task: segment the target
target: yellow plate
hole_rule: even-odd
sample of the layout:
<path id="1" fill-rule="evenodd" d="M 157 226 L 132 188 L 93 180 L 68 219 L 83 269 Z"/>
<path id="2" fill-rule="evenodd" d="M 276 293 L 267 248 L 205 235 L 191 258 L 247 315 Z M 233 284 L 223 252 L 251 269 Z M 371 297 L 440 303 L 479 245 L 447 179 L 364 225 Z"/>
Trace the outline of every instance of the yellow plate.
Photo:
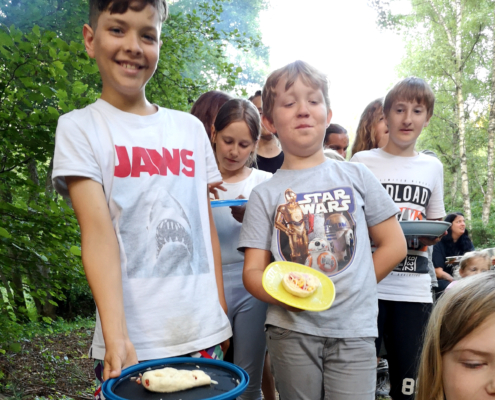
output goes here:
<path id="1" fill-rule="evenodd" d="M 331 306 L 335 298 L 335 287 L 332 281 L 324 274 L 311 268 L 301 264 L 285 261 L 277 261 L 268 265 L 264 272 L 262 280 L 262 284 L 267 293 L 276 299 L 288 305 L 304 310 L 317 312 L 326 310 Z M 305 298 L 300 298 L 289 293 L 283 288 L 282 279 L 285 274 L 292 271 L 311 274 L 320 279 L 321 285 L 312 295 Z"/>

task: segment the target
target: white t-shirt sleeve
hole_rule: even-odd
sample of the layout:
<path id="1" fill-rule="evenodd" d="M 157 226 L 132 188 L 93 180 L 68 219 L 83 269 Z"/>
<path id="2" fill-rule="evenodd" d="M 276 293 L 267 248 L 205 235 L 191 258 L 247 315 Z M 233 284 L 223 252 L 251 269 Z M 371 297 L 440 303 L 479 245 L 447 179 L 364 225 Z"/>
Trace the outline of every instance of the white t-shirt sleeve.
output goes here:
<path id="1" fill-rule="evenodd" d="M 56 132 L 54 160 L 53 167 L 52 179 L 55 189 L 64 196 L 68 196 L 67 186 L 65 180 L 65 176 L 76 176 L 89 178 L 101 184 L 103 182 L 101 169 L 96 160 L 92 146 L 92 142 L 88 136 L 87 132 L 80 128 L 78 124 L 71 119 L 69 115 L 65 115 L 59 119 Z"/>
<path id="2" fill-rule="evenodd" d="M 435 186 L 432 191 L 431 197 L 428 205 L 426 208 L 426 217 L 429 219 L 436 219 L 443 218 L 445 215 L 444 199 L 443 186 L 443 166 L 440 162 L 436 162 L 436 174 L 437 178 Z"/>
<path id="3" fill-rule="evenodd" d="M 201 126 L 202 130 L 201 134 L 202 133 L 205 137 L 205 154 L 206 158 L 207 178 L 207 183 L 209 184 L 222 181 L 222 178 L 217 166 L 216 160 L 213 151 L 211 144 L 208 138 L 203 126 Z"/>

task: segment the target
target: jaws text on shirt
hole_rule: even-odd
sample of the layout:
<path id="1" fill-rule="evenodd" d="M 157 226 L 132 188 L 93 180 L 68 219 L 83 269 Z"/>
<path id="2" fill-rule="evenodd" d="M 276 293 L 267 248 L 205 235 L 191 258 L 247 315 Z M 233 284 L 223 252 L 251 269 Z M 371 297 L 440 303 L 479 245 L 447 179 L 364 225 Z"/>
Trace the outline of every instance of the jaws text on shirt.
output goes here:
<path id="1" fill-rule="evenodd" d="M 117 162 L 114 174 L 115 177 L 124 178 L 129 176 L 139 178 L 143 172 L 150 175 L 159 174 L 166 177 L 168 173 L 179 176 L 181 172 L 188 177 L 195 177 L 195 162 L 193 158 L 193 151 L 182 149 L 170 149 L 162 148 L 161 152 L 154 149 L 148 149 L 140 147 L 132 147 L 132 153 L 130 158 L 126 146 L 115 146 Z"/>

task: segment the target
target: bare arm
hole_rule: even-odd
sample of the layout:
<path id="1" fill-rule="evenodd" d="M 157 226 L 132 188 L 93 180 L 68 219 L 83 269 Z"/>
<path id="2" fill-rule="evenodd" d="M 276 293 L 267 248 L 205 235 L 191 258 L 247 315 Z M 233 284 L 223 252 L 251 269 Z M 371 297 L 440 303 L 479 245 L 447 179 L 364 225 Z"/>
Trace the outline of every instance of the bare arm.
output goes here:
<path id="1" fill-rule="evenodd" d="M 440 268 L 435 268 L 435 272 L 437 279 L 443 279 L 451 282 L 453 281 L 453 277 L 449 274 L 442 269 L 444 268 L 438 267 Z"/>
<path id="2" fill-rule="evenodd" d="M 287 305 L 277 300 L 266 292 L 262 285 L 262 279 L 264 271 L 270 263 L 271 257 L 270 251 L 253 248 L 247 248 L 245 251 L 245 256 L 243 274 L 243 282 L 246 290 L 258 299 L 264 302 L 280 306 L 290 311 L 296 312 L 301 310 Z"/>
<path id="3" fill-rule="evenodd" d="M 398 221 L 395 216 L 394 216 L 376 225 L 369 228 L 369 233 L 376 247 L 376 249 L 373 255 L 373 260 L 376 277 L 378 282 L 385 278 L 395 267 L 398 263 L 404 259 L 407 254 L 407 247 L 405 237 Z"/>
<path id="4" fill-rule="evenodd" d="M 209 199 L 208 197 L 208 207 L 210 226 L 210 231 L 213 255 L 214 261 L 215 275 L 218 293 L 219 301 L 225 313 L 228 314 L 228 309 L 224 293 L 223 272 L 221 256 L 221 252 L 220 245 L 216 228 Z M 224 354 L 226 353 L 230 345 L 230 340 L 228 339 L 220 344 Z"/>
<path id="5" fill-rule="evenodd" d="M 97 306 L 101 321 L 106 350 L 104 361 L 104 380 L 120 376 L 121 369 L 137 363 L 137 357 L 134 347 L 129 339 L 126 324 L 123 301 L 123 294 L 119 248 L 115 232 L 111 220 L 102 185 L 88 178 L 74 177 L 66 177 L 68 187 L 74 210 L 80 226 L 81 234 L 82 260 L 87 279 Z"/>
<path id="6" fill-rule="evenodd" d="M 214 262 L 215 274 L 217 286 L 219 300 L 222 307 L 225 313 L 227 314 L 227 306 L 224 292 L 223 273 L 221 257 L 221 252 L 220 245 L 210 203 L 208 200 L 208 207 L 210 226 L 210 231 Z"/>

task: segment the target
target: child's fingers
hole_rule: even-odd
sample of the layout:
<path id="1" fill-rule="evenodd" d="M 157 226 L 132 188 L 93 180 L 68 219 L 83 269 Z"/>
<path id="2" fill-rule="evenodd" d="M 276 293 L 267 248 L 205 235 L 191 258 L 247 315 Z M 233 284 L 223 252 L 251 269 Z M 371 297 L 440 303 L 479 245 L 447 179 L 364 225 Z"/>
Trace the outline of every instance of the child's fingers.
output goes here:
<path id="1" fill-rule="evenodd" d="M 105 381 L 108 379 L 119 377 L 121 373 L 122 365 L 120 357 L 116 356 L 110 356 L 105 358 L 104 364 L 103 379 Z"/>

